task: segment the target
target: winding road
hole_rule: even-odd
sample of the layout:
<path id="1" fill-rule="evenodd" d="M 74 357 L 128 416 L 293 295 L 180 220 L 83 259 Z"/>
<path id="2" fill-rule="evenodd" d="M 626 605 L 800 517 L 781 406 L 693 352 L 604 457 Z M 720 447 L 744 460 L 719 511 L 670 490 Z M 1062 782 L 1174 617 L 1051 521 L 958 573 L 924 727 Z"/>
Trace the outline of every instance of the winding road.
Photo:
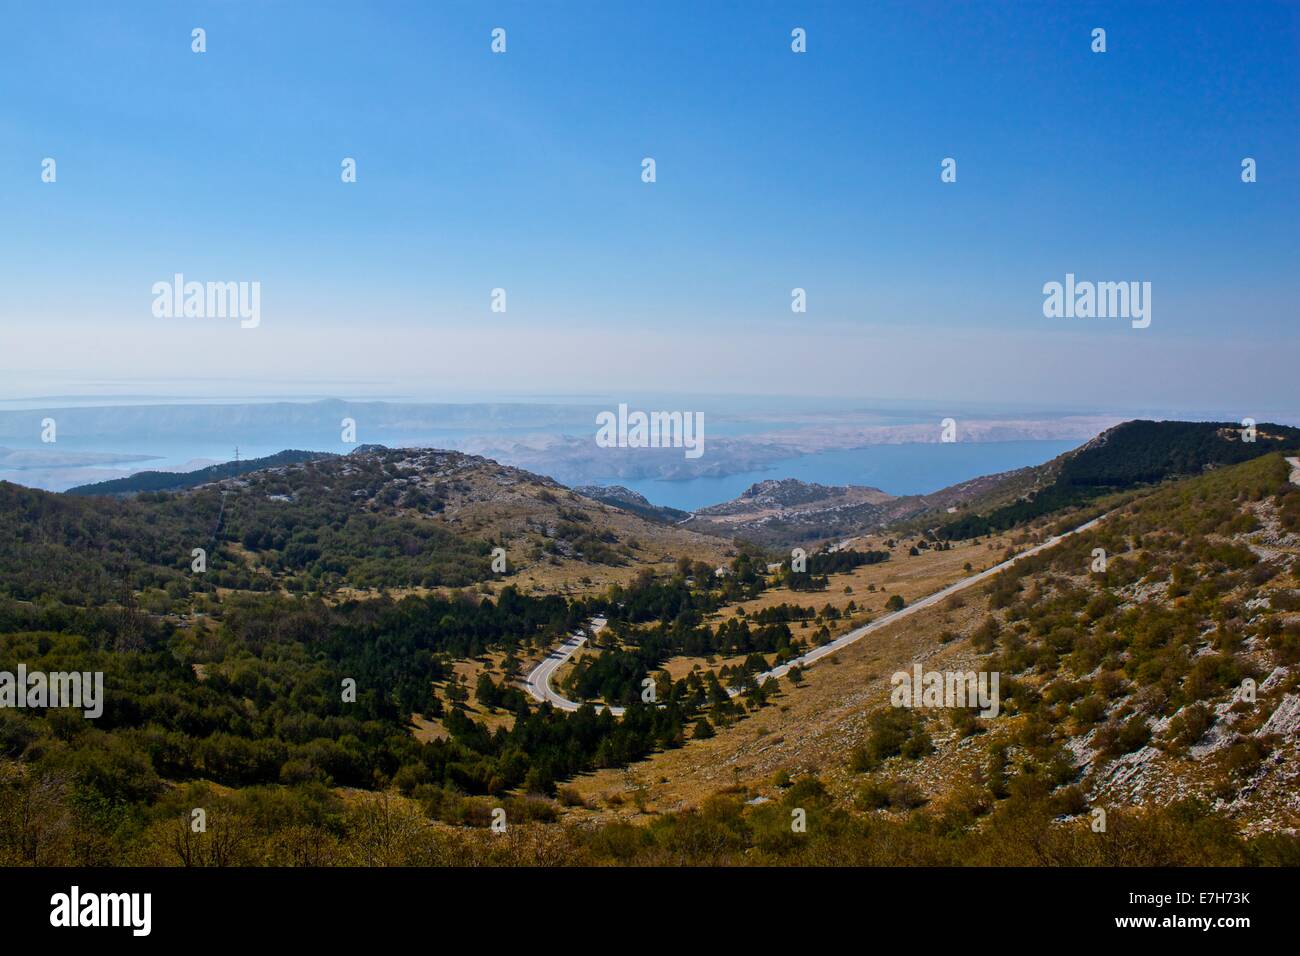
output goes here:
<path id="1" fill-rule="evenodd" d="M 1052 547 L 1070 536 L 1091 530 L 1110 514 L 1104 514 L 987 569 L 960 580 L 905 607 L 851 631 L 790 661 L 754 676 L 760 686 L 767 678 L 783 678 L 792 667 L 804 668 L 876 631 L 925 608 L 933 606 L 954 594 L 989 578 L 1021 561 Z M 568 711 L 576 711 L 582 704 L 559 695 L 550 687 L 550 678 L 587 640 L 586 634 L 581 632 L 571 636 L 551 651 L 527 676 L 525 686 L 528 693 L 537 701 L 548 701 L 557 708 Z M 606 625 L 605 618 L 596 618 L 591 621 L 594 632 Z M 621 717 L 625 708 L 609 705 L 610 714 Z M 1300 459 L 1290 459 L 1296 468 L 1300 471 Z M 733 697 L 740 693 L 736 687 L 727 691 Z M 605 705 L 596 704 L 597 711 L 604 709 Z"/>
<path id="2" fill-rule="evenodd" d="M 548 653 L 543 659 L 525 678 L 525 689 L 536 700 L 550 703 L 558 709 L 576 712 L 583 704 L 564 697 L 553 690 L 550 685 L 551 676 L 587 641 L 586 631 L 578 631 Z M 592 633 L 598 633 L 607 623 L 605 618 L 592 618 L 590 625 Z M 622 716 L 625 708 L 611 705 L 608 710 L 615 716 Z M 597 711 L 604 709 L 606 705 L 595 704 Z"/>

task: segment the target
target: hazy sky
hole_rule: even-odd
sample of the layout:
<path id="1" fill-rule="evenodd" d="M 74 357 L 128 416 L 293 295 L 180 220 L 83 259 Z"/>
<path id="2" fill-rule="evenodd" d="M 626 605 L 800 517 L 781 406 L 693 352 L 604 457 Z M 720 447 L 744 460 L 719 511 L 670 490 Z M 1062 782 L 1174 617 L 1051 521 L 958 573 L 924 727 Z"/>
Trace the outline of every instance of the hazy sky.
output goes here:
<path id="1" fill-rule="evenodd" d="M 433 393 L 628 389 L 880 396 L 1065 405 L 1295 410 L 1299 361 L 1300 6 L 1292 4 L 444 3 L 377 3 L 263 2 L 10 5 L 0 16 L 0 397 L 64 393 L 106 382 L 241 395 L 241 380 L 279 379 L 287 389 L 350 394 L 358 388 Z M 261 326 L 242 330 L 236 319 L 154 318 L 151 287 L 178 272 L 193 280 L 261 282 Z M 1082 279 L 1152 283 L 1152 321 L 1044 318 L 1042 286 L 1069 273 Z M 808 313 L 790 312 L 791 288 L 807 289 Z M 507 314 L 488 310 L 494 287 L 507 289 Z M 792 28 L 806 28 L 808 53 L 790 51 Z M 342 158 L 356 158 L 358 182 L 340 182 Z M 1242 158 L 1258 161 L 1258 183 L 1241 182 Z M 507 30 L 507 53 L 490 52 L 492 28 Z M 944 157 L 957 159 L 957 183 L 939 181 Z M 1090 52 L 1092 28 L 1106 28 L 1107 52 Z M 656 159 L 657 183 L 641 182 L 642 157 Z M 207 53 L 191 52 L 192 28 L 207 30 Z M 57 182 L 41 182 L 44 158 L 57 160 Z"/>

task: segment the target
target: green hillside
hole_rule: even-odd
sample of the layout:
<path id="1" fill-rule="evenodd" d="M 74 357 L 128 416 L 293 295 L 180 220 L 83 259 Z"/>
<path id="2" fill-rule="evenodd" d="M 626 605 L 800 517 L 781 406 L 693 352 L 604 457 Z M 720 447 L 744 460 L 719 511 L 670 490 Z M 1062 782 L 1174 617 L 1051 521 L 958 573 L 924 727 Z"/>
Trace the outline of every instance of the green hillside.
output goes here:
<path id="1" fill-rule="evenodd" d="M 72 487 L 65 494 L 81 496 L 94 495 L 126 495 L 152 491 L 172 491 L 192 488 L 212 482 L 282 465 L 293 464 L 310 460 L 335 457 L 327 453 L 293 450 L 286 450 L 269 456 L 217 464 L 188 472 L 142 471 L 123 478 Z"/>
<path id="2" fill-rule="evenodd" d="M 966 515 L 942 525 L 938 534 L 948 540 L 963 539 L 1003 531 L 1064 508 L 1080 505 L 1109 493 L 1123 491 L 1172 478 L 1198 475 L 1207 469 L 1244 462 L 1276 451 L 1300 449 L 1300 428 L 1269 424 L 1258 425 L 1254 441 L 1243 441 L 1242 426 L 1232 423 L 1192 422 L 1162 422 L 1139 420 L 1120 424 L 1045 467 L 1057 470 L 1053 482 L 1024 498 L 982 514 Z"/>

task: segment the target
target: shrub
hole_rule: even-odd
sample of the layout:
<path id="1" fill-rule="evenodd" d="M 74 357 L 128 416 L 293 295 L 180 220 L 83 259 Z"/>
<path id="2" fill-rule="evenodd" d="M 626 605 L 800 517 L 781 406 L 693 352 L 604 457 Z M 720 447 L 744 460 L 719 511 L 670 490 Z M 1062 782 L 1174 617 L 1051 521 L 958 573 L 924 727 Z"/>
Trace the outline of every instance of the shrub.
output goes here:
<path id="1" fill-rule="evenodd" d="M 1182 748 L 1190 747 L 1200 740 L 1214 722 L 1213 713 L 1205 704 L 1198 702 L 1182 709 L 1171 721 L 1167 732 L 1169 740 L 1176 746 Z"/>
<path id="2" fill-rule="evenodd" d="M 934 750 L 922 717 L 908 709 L 892 708 L 876 712 L 871 718 L 866 742 L 854 750 L 850 758 L 850 769 L 857 773 L 872 770 L 891 757 L 900 755 L 916 760 Z"/>

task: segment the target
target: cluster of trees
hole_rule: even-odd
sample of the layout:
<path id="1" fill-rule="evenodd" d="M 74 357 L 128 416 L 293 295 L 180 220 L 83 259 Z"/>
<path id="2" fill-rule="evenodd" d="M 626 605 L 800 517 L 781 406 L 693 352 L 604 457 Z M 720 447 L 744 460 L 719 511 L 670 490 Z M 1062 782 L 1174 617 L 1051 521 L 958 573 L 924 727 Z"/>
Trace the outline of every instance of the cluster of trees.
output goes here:
<path id="1" fill-rule="evenodd" d="M 580 657 L 567 679 L 566 689 L 579 699 L 600 699 L 617 705 L 641 700 L 644 679 L 674 656 L 701 657 L 746 655 L 758 664 L 753 671 L 767 670 L 766 655 L 774 655 L 777 663 L 800 656 L 807 648 L 806 642 L 793 637 L 787 624 L 780 622 L 752 626 L 745 619 L 727 618 L 714 629 L 705 626 L 691 627 L 682 621 L 639 628 L 616 628 L 598 657 Z"/>
<path id="2" fill-rule="evenodd" d="M 610 621 L 631 624 L 650 622 L 676 622 L 692 626 L 699 623 L 704 616 L 722 607 L 723 599 L 718 591 L 709 589 L 708 584 L 691 586 L 679 575 L 670 579 L 657 578 L 647 569 L 638 573 L 635 579 L 626 586 L 612 584 L 604 598 L 591 602 L 592 607 L 600 610 Z"/>
<path id="3" fill-rule="evenodd" d="M 738 603 L 758 597 L 766 588 L 768 579 L 766 570 L 768 559 L 765 553 L 753 546 L 743 546 L 731 563 L 728 574 L 721 579 L 719 597 L 725 603 Z"/>
<path id="4" fill-rule="evenodd" d="M 860 567 L 890 561 L 891 553 L 887 550 L 876 550 L 860 551 L 846 548 L 841 550 L 816 552 L 808 557 L 808 569 L 810 573 L 822 575 L 836 573 L 848 573 Z"/>
<path id="5" fill-rule="evenodd" d="M 863 772 L 876 769 L 887 759 L 900 755 L 909 759 L 918 759 L 931 753 L 933 748 L 924 717 L 917 711 L 905 708 L 891 708 L 875 712 L 869 719 L 867 739 L 852 751 L 849 762 L 850 769 L 856 772 Z"/>
<path id="6" fill-rule="evenodd" d="M 756 611 L 749 615 L 749 621 L 758 624 L 766 624 L 782 622 L 793 622 L 810 620 L 818 616 L 816 609 L 810 606 L 783 603 L 776 605 L 770 605 Z"/>
<path id="7" fill-rule="evenodd" d="M 82 607 L 130 602 L 133 591 L 162 590 L 182 596 L 206 585 L 201 576 L 190 574 L 191 548 L 209 547 L 218 513 L 218 503 L 209 497 L 196 498 L 187 509 L 155 509 L 150 503 L 110 498 L 71 498 L 0 481 L 0 593 L 24 600 L 41 600 Z"/>
<path id="8" fill-rule="evenodd" d="M 621 766 L 644 757 L 655 750 L 680 746 L 685 740 L 688 710 L 672 697 L 661 706 L 631 704 L 620 719 L 587 705 L 572 713 L 554 710 L 548 703 L 533 707 L 520 697 L 512 725 L 491 731 L 459 710 L 450 710 L 443 723 L 451 735 L 451 742 L 434 741 L 415 751 L 416 760 L 400 769 L 396 781 L 401 787 L 429 787 L 467 794 L 494 794 L 517 789 L 538 794 L 554 794 L 556 782 L 587 770 Z"/>
<path id="9" fill-rule="evenodd" d="M 1300 448 L 1300 428 L 1268 424 L 1257 425 L 1254 441 L 1243 441 L 1240 423 L 1130 421 L 1109 430 L 1102 442 L 1090 444 L 1063 462 L 1060 475 L 1062 483 L 1078 487 L 1095 486 L 1115 488 L 1158 482 L 1170 477 L 1198 475 L 1209 466 L 1233 465 L 1282 450 Z"/>
<path id="10" fill-rule="evenodd" d="M 367 455 L 307 463 L 301 467 L 249 475 L 245 487 L 228 490 L 222 511 L 216 540 L 224 545 L 235 541 L 257 558 L 252 569 L 242 557 L 226 549 L 208 564 L 215 583 L 230 588 L 257 589 L 257 570 L 269 569 L 273 582 L 283 580 L 296 591 L 327 591 L 342 587 L 464 586 L 490 577 L 490 545 L 451 533 L 422 517 L 400 510 L 412 497 L 436 499 L 443 492 L 439 483 L 430 488 L 414 473 L 401 468 L 394 456 Z M 219 506 L 220 491 L 204 489 L 181 496 L 160 496 L 159 506 L 168 509 L 192 507 L 194 499 L 209 498 Z"/>
<path id="11" fill-rule="evenodd" d="M 1102 489 L 1081 489 L 1057 482 L 1032 493 L 1025 498 L 993 510 L 987 515 L 969 514 L 945 523 L 937 532 L 945 540 L 962 540 L 999 533 L 1029 522 L 1035 519 L 1054 512 L 1084 504 L 1102 493 Z"/>
<path id="12" fill-rule="evenodd" d="M 793 591 L 815 591 L 826 590 L 829 586 L 829 575 L 835 573 L 848 573 L 859 567 L 889 561 L 891 554 L 888 550 L 857 551 L 850 548 L 836 551 L 821 551 L 807 556 L 807 566 L 805 571 L 797 572 L 793 570 L 792 561 L 788 559 L 782 563 L 781 583 Z"/>
<path id="13" fill-rule="evenodd" d="M 586 707 L 572 715 L 532 705 L 513 688 L 481 689 L 514 713 L 513 727 L 490 732 L 453 704 L 443 716 L 450 737 L 421 744 L 410 735 L 410 714 L 442 711 L 433 688 L 450 677 L 450 662 L 492 649 L 546 646 L 587 619 L 591 609 L 558 597 L 526 598 L 507 587 L 495 601 L 458 597 L 378 598 L 333 606 L 319 600 L 268 595 L 230 597 L 189 629 L 126 609 L 77 609 L 0 599 L 0 669 L 104 671 L 106 699 L 103 717 L 91 722 L 70 711 L 7 710 L 0 714 L 0 758 L 22 762 L 24 773 L 55 779 L 105 834 L 142 822 L 172 785 L 200 779 L 231 787 L 384 787 L 395 781 L 469 794 L 488 794 L 520 787 L 550 793 L 556 780 L 592 767 L 615 766 L 684 740 L 694 711 L 710 702 L 711 688 L 697 678 L 667 692 L 668 707 L 636 707 L 620 722 Z"/>
<path id="14" fill-rule="evenodd" d="M 619 566 L 626 564 L 627 559 L 623 551 L 619 549 L 617 536 L 607 528 L 595 528 L 588 515 L 576 509 L 560 508 L 556 522 L 547 541 L 547 548 L 554 553 L 569 553 L 589 563 Z M 543 493 L 550 494 L 544 488 Z"/>

